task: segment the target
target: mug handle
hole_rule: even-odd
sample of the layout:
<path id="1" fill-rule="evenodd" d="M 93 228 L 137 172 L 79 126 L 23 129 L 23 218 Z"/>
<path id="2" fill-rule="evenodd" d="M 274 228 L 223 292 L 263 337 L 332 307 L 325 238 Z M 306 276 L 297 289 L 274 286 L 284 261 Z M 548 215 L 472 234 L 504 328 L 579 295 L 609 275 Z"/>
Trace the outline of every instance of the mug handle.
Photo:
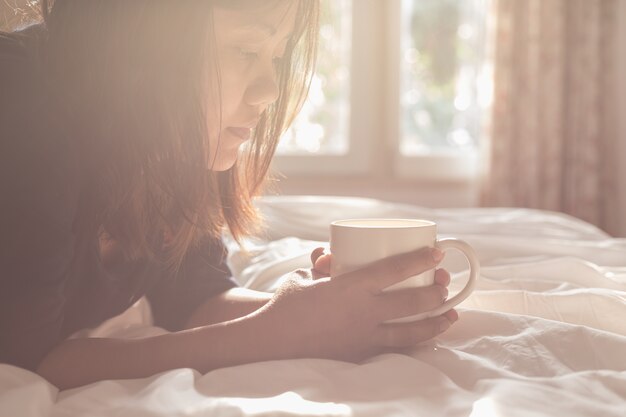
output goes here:
<path id="1" fill-rule="evenodd" d="M 430 311 L 426 315 L 426 317 L 432 317 L 441 315 L 466 299 L 474 289 L 476 284 L 477 279 L 480 273 L 480 266 L 477 255 L 471 246 L 464 241 L 452 238 L 445 238 L 437 241 L 435 245 L 436 247 L 445 251 L 449 249 L 456 249 L 463 253 L 470 265 L 470 272 L 468 281 L 465 287 L 457 294 L 443 303 L 442 305 Z"/>

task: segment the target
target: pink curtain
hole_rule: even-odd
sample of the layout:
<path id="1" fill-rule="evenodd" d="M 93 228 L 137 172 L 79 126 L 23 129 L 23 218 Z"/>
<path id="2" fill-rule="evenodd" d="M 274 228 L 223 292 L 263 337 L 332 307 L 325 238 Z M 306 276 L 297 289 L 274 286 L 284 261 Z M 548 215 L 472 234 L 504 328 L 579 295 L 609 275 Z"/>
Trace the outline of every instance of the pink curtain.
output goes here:
<path id="1" fill-rule="evenodd" d="M 495 52 L 494 61 L 494 97 L 488 148 L 488 164 L 482 190 L 483 205 L 526 207 L 560 211 L 588 221 L 610 232 L 616 232 L 618 215 L 617 164 L 618 141 L 617 130 L 617 24 L 618 0 L 496 0 Z"/>

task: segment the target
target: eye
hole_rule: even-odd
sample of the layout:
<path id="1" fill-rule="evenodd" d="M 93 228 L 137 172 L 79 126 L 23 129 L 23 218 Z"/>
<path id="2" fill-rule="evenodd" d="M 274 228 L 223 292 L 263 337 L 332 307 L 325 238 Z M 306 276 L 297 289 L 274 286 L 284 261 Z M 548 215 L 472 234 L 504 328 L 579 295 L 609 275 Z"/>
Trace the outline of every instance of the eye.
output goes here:
<path id="1" fill-rule="evenodd" d="M 236 51 L 240 58 L 251 61 L 252 60 L 256 59 L 258 57 L 258 53 L 255 51 L 251 49 L 247 48 L 238 47 L 237 46 Z"/>
<path id="2" fill-rule="evenodd" d="M 285 56 L 278 56 L 273 58 L 273 64 L 275 69 L 277 69 L 283 64 Z"/>

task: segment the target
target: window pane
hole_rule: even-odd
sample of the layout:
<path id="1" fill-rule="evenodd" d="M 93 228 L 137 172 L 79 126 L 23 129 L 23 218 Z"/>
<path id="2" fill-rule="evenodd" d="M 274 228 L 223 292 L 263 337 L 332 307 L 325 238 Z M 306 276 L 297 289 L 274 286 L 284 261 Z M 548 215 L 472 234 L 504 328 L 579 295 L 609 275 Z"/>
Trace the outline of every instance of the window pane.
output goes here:
<path id="1" fill-rule="evenodd" d="M 321 0 L 321 11 L 320 39 L 317 64 L 308 98 L 292 127 L 284 134 L 278 148 L 277 154 L 336 154 L 347 153 L 348 146 L 349 97 L 352 0 Z"/>
<path id="2" fill-rule="evenodd" d="M 446 150 L 464 150 L 476 148 L 480 137 L 482 110 L 490 92 L 490 77 L 486 76 L 485 58 L 486 50 L 486 20 L 490 0 L 402 0 L 402 35 L 401 56 L 402 82 L 400 98 L 401 102 L 402 131 L 401 152 L 407 155 Z"/>

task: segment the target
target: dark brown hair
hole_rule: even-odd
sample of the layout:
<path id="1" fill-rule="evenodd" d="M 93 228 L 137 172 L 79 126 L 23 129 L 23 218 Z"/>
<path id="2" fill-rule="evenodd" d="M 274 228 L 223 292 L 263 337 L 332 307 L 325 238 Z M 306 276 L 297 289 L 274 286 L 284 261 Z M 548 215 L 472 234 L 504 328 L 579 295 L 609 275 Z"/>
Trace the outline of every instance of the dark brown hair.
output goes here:
<path id="1" fill-rule="evenodd" d="M 280 136 L 296 115 L 307 93 L 315 59 L 319 8 L 318 0 L 187 0 L 183 1 L 161 0 L 41 0 L 47 31 L 47 42 L 44 49 L 45 65 L 53 90 L 55 113 L 71 129 L 89 178 L 78 221 L 79 229 L 89 240 L 102 232 L 112 236 L 129 259 L 154 256 L 176 270 L 190 248 L 206 238 L 219 236 L 226 225 L 236 239 L 252 232 L 258 219 L 252 199 L 260 193 Z M 211 25 L 213 7 L 264 7 L 286 1 L 297 7 L 295 33 L 277 71 L 280 93 L 278 99 L 263 114 L 246 151 L 230 170 L 222 172 L 208 171 L 207 78 L 211 71 L 214 36 Z"/>

